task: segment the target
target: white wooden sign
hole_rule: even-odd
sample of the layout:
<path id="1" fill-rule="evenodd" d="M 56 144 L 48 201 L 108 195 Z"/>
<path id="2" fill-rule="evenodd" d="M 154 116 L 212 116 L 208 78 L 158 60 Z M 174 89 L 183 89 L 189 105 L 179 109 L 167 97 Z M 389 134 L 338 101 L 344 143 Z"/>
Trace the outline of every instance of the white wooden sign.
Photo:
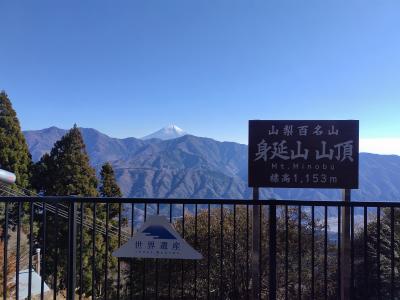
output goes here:
<path id="1" fill-rule="evenodd" d="M 131 239 L 114 252 L 111 254 L 115 257 L 128 258 L 153 258 L 198 260 L 203 258 L 201 254 L 190 246 L 176 231 L 165 216 L 150 216 L 148 219 Z"/>

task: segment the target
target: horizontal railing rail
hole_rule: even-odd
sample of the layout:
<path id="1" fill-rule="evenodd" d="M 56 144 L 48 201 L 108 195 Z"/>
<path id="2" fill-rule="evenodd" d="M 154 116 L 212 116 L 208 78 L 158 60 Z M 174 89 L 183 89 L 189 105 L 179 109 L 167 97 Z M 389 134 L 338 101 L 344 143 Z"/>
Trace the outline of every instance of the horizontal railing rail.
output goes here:
<path id="1" fill-rule="evenodd" d="M 299 205 L 306 206 L 336 206 L 363 207 L 367 206 L 376 207 L 400 207 L 400 199 L 395 201 L 372 201 L 366 200 L 358 201 L 344 202 L 341 200 L 322 200 L 272 199 L 255 200 L 247 199 L 217 199 L 189 198 L 191 199 L 183 198 L 118 198 L 96 197 L 59 196 L 45 196 L 47 197 L 32 196 L 28 197 L 24 196 L 0 196 L 0 202 L 29 202 L 29 201 L 45 203 L 63 202 L 92 203 L 123 203 L 128 204 L 132 203 L 153 204 L 203 204 L 246 205 L 291 205 L 295 206 Z"/>

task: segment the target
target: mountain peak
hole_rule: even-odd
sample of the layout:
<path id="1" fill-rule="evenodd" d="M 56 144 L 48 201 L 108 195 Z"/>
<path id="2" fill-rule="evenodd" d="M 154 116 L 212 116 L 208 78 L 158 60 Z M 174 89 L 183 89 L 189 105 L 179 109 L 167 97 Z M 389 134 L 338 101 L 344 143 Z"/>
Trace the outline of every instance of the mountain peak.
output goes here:
<path id="1" fill-rule="evenodd" d="M 177 126 L 173 124 L 171 124 L 163 128 L 165 130 L 173 130 L 177 132 L 184 132 L 182 129 Z"/>
<path id="2" fill-rule="evenodd" d="M 183 130 L 177 126 L 173 124 L 170 124 L 159 130 L 153 133 L 143 137 L 142 139 L 146 140 L 147 139 L 158 138 L 156 139 L 166 140 L 173 139 L 186 135 L 187 133 Z"/>

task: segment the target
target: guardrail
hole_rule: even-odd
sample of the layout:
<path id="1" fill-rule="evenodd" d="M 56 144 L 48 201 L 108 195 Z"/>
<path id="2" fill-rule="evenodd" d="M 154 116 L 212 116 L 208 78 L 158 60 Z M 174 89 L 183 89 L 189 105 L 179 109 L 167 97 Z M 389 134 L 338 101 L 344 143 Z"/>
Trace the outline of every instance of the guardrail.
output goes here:
<path id="1" fill-rule="evenodd" d="M 37 293 L 43 300 L 49 293 L 55 299 L 63 295 L 70 299 L 138 299 L 340 299 L 343 284 L 349 284 L 351 299 L 397 299 L 400 295 L 399 272 L 400 260 L 400 202 L 364 202 L 273 200 L 159 199 L 47 197 L 0 197 L 1 248 L 3 253 L 0 265 L 3 269 L 2 284 L 0 294 L 4 299 L 21 299 L 24 295 L 30 299 Z M 202 253 L 204 259 L 200 261 L 146 259 L 115 259 L 110 254 L 130 238 L 149 215 L 164 214 L 177 230 L 194 248 Z M 350 210 L 349 254 L 346 259 L 341 224 L 344 209 Z M 40 257 L 35 259 L 36 249 L 40 249 Z M 22 274 L 21 270 L 27 270 L 28 277 Z"/>

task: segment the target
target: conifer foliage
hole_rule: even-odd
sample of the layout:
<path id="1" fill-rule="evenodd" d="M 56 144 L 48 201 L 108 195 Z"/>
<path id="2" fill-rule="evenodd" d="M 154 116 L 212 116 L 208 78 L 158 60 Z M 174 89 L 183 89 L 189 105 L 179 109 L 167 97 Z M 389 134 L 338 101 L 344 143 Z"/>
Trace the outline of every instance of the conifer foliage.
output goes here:
<path id="1" fill-rule="evenodd" d="M 75 124 L 74 127 L 56 143 L 50 153 L 43 156 L 40 161 L 35 164 L 34 168 L 33 185 L 42 194 L 48 196 L 98 196 L 97 184 L 98 184 L 95 171 L 90 165 L 89 158 L 87 154 L 81 133 L 78 127 Z M 66 288 L 66 275 L 68 240 L 68 222 L 59 216 L 52 213 L 48 213 L 47 218 L 47 224 L 52 224 L 46 228 L 48 256 L 47 254 L 47 264 L 45 278 L 48 282 L 52 282 L 53 289 L 62 290 Z M 92 236 L 93 230 L 85 230 L 82 234 L 82 245 L 78 245 L 82 250 L 82 258 L 84 262 L 84 267 L 89 268 L 91 254 Z M 87 271 L 84 275 L 84 281 L 80 287 L 85 294 L 91 294 L 91 273 Z M 84 215 L 89 216 L 93 216 L 92 207 L 88 205 L 84 207 Z M 101 240 L 101 236 L 97 236 L 95 243 L 100 249 L 103 243 Z M 68 203 L 58 203 L 60 209 L 68 209 Z M 40 227 L 39 237 L 43 236 L 43 227 Z M 82 208 L 78 208 L 80 212 Z"/>
<path id="2" fill-rule="evenodd" d="M 101 178 L 101 182 L 100 193 L 102 197 L 122 197 L 122 193 L 117 183 L 115 178 L 114 171 L 110 163 L 105 163 L 102 167 L 101 174 L 100 172 Z"/>
<path id="3" fill-rule="evenodd" d="M 81 133 L 75 124 L 72 129 L 55 144 L 49 155 L 45 154 L 35 166 L 35 175 L 33 181 L 36 188 L 46 195 L 53 196 L 66 196 L 70 195 L 83 196 L 98 196 L 97 185 L 98 184 L 94 169 L 90 166 L 89 159 Z"/>
<path id="4" fill-rule="evenodd" d="M 122 193 L 116 182 L 112 166 L 108 163 L 103 166 L 101 172 L 101 185 L 99 189 L 95 171 L 90 164 L 81 133 L 75 124 L 72 129 L 56 143 L 50 153 L 43 156 L 40 161 L 35 164 L 34 168 L 33 185 L 41 193 L 47 196 L 69 196 L 96 197 L 100 194 L 104 197 L 121 197 Z M 86 296 L 103 298 L 106 288 L 111 296 L 116 292 L 114 282 L 117 263 L 116 259 L 111 257 L 111 253 L 118 246 L 116 236 L 107 236 L 102 233 L 104 228 L 118 225 L 116 218 L 119 214 L 120 208 L 117 204 L 87 203 L 82 203 L 78 209 L 84 215 L 85 225 L 78 233 L 77 239 L 79 252 L 78 259 L 82 261 L 83 267 L 86 271 L 82 273 L 82 282 L 80 275 L 77 284 L 77 289 Z M 56 226 L 47 226 L 46 232 L 47 236 L 47 246 L 48 251 L 46 272 L 45 276 L 46 282 L 53 282 L 52 287 L 60 291 L 66 289 L 66 284 L 68 233 L 67 222 L 53 214 L 48 213 L 47 224 L 56 224 Z M 107 268 L 109 276 L 106 284 L 104 276 Z M 69 203 L 60 203 L 60 207 L 66 209 Z M 43 236 L 42 227 L 39 237 Z M 96 226 L 96 232 L 92 231 Z M 87 227 L 88 223 L 91 227 Z"/>
<path id="5" fill-rule="evenodd" d="M 0 93 L 0 168 L 15 173 L 16 177 L 16 184 L 23 188 L 29 187 L 29 183 L 32 163 L 31 158 L 27 144 L 21 129 L 20 124 L 15 111 L 7 94 L 3 90 Z"/>
<path id="6" fill-rule="evenodd" d="M 98 252 L 101 257 L 98 266 L 98 271 L 101 275 L 96 278 L 99 282 L 107 281 L 107 287 L 99 286 L 98 291 L 100 294 L 106 292 L 101 290 L 107 289 L 108 295 L 112 296 L 116 294 L 116 280 L 118 271 L 117 266 L 117 259 L 110 254 L 118 248 L 118 238 L 115 236 L 104 236 L 104 243 L 98 247 Z M 112 198 L 117 197 L 122 197 L 122 193 L 116 181 L 113 168 L 110 163 L 105 163 L 102 167 L 100 174 L 101 185 L 99 189 L 101 197 L 108 197 Z M 122 210 L 123 212 L 122 204 L 112 203 L 107 203 L 99 205 L 99 217 L 102 221 L 106 220 L 105 225 L 109 231 L 111 227 L 116 228 L 120 225 L 118 219 L 122 217 Z M 103 277 L 103 276 L 107 268 L 108 274 L 107 279 Z"/>
<path id="7" fill-rule="evenodd" d="M 16 184 L 22 188 L 30 188 L 30 183 L 32 163 L 31 158 L 26 141 L 22 133 L 19 121 L 16 113 L 6 92 L 0 90 L 0 168 L 12 172 L 16 175 Z M 6 232 L 4 219 L 5 215 L 5 202 L 0 202 L 0 247 L 3 251 L 5 238 L 4 233 Z M 16 206 L 14 203 L 10 203 L 8 207 L 9 213 L 9 219 L 15 220 Z M 13 257 L 15 257 L 15 250 L 10 248 L 8 254 L 9 258 L 9 262 L 13 261 Z M 13 271 L 13 266 L 9 265 L 8 268 L 8 277 Z M 5 275 L 2 271 L 0 274 L 0 281 L 3 282 L 3 276 Z M 8 229 L 8 238 L 10 239 L 11 226 Z M 0 257 L 3 259 L 4 254 L 0 251 Z M 2 290 L 0 287 L 0 295 L 4 295 Z M 26 218 L 22 220 L 25 222 Z"/>

